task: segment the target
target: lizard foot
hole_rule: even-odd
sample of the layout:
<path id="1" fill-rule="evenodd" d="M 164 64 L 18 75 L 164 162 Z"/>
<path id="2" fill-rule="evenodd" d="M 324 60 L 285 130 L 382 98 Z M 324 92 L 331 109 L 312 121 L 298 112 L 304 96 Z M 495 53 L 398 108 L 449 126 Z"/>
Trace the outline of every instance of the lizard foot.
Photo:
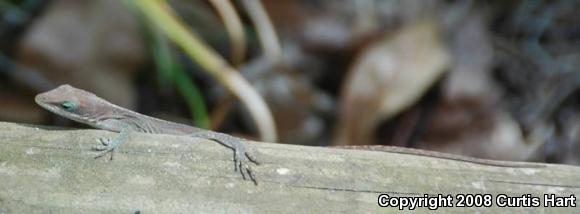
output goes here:
<path id="1" fill-rule="evenodd" d="M 98 151 L 103 150 L 100 148 L 103 148 L 111 144 L 112 140 L 108 138 L 100 138 L 96 141 L 101 143 L 101 145 L 97 146 L 92 146 L 93 150 L 100 150 Z"/>
<path id="2" fill-rule="evenodd" d="M 92 147 L 92 149 L 99 152 L 95 158 L 99 158 L 104 156 L 108 153 L 111 153 L 110 160 L 114 159 L 113 158 L 114 150 L 118 148 L 126 141 L 129 134 L 129 131 L 124 130 L 120 132 L 120 133 L 117 137 L 111 140 L 112 139 L 106 138 L 99 138 L 101 145 Z"/>
<path id="3" fill-rule="evenodd" d="M 112 154 L 111 155 L 110 160 L 114 159 L 113 158 L 113 152 L 115 148 L 115 147 L 112 146 L 114 141 L 108 138 L 99 138 L 98 140 L 101 144 L 102 145 L 93 146 L 91 150 L 98 151 L 100 152 L 95 156 L 95 159 L 98 158 L 105 156 L 108 153 Z"/>
<path id="4" fill-rule="evenodd" d="M 258 161 L 248 153 L 245 151 L 245 146 L 240 138 L 236 138 L 229 135 L 215 132 L 207 131 L 202 132 L 198 132 L 191 135 L 192 137 L 196 137 L 211 140 L 221 144 L 233 150 L 234 152 L 234 167 L 235 171 L 239 171 L 245 181 L 248 177 L 257 186 L 257 180 L 256 180 L 252 169 L 249 164 L 249 162 L 259 165 Z"/>
<path id="5" fill-rule="evenodd" d="M 243 179 L 246 180 L 246 174 L 247 174 L 251 181 L 257 186 L 257 182 L 253 173 L 252 169 L 248 163 L 251 162 L 257 165 L 259 165 L 259 163 L 252 157 L 246 152 L 244 146 L 241 144 L 237 144 L 239 145 L 235 145 L 236 147 L 231 147 L 234 151 L 234 163 L 235 165 L 234 170 L 237 171 L 239 170 L 240 174 L 241 174 Z"/>

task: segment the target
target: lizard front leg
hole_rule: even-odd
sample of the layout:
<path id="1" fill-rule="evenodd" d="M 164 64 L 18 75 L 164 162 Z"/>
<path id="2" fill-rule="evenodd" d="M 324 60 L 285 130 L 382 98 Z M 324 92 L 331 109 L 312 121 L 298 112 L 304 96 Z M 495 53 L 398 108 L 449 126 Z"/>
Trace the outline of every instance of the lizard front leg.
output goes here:
<path id="1" fill-rule="evenodd" d="M 102 157 L 108 153 L 111 153 L 111 158 L 110 158 L 112 161 L 114 150 L 118 148 L 127 141 L 130 132 L 133 132 L 129 129 L 127 128 L 123 128 L 125 129 L 122 129 L 117 137 L 111 140 L 107 138 L 101 138 L 100 140 L 102 145 L 96 146 L 93 147 L 93 150 L 100 151 L 96 157 L 94 158 L 98 158 Z"/>
<path id="2" fill-rule="evenodd" d="M 246 149 L 242 139 L 231 136 L 226 134 L 209 131 L 202 131 L 191 134 L 189 136 L 211 140 L 221 144 L 226 147 L 231 148 L 234 152 L 234 158 L 235 170 L 237 171 L 239 170 L 244 180 L 246 180 L 246 176 L 245 173 L 247 173 L 250 179 L 257 185 L 257 182 L 255 178 L 252 170 L 250 166 L 249 167 L 249 162 L 253 162 L 254 164 L 259 165 L 259 163 L 251 156 L 246 152 Z"/>

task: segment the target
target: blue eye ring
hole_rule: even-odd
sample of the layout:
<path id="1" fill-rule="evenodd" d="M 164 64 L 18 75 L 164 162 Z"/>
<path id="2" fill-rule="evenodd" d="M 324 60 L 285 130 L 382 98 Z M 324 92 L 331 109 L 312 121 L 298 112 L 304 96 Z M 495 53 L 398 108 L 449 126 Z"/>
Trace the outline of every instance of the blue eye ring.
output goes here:
<path id="1" fill-rule="evenodd" d="M 60 104 L 61 108 L 65 110 L 71 112 L 69 111 L 74 111 L 77 107 L 76 103 L 70 101 L 66 101 Z"/>

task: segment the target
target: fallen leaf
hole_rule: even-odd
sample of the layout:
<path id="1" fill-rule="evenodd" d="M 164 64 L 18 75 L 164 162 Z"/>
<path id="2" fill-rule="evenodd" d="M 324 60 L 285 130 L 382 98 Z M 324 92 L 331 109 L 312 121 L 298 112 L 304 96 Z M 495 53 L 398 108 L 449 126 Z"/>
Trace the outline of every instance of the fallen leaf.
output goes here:
<path id="1" fill-rule="evenodd" d="M 431 150 L 490 159 L 523 161 L 530 159 L 541 144 L 547 133 L 548 128 L 538 128 L 533 137 L 524 135 L 520 125 L 507 109 L 501 99 L 502 91 L 492 77 L 493 53 L 489 32 L 481 14 L 474 13 L 463 18 L 461 23 L 450 30 L 450 45 L 454 63 L 445 79 L 442 83 L 441 98 L 434 114 L 431 118 L 430 124 L 420 142 L 419 147 Z"/>
<path id="2" fill-rule="evenodd" d="M 450 55 L 445 45 L 441 40 L 439 29 L 435 21 L 428 19 L 424 19 L 405 26 L 397 32 L 391 38 L 387 38 L 369 46 L 354 63 L 348 75 L 342 91 L 341 109 L 338 127 L 336 131 L 335 145 L 370 144 L 372 134 L 379 122 L 389 119 L 413 104 L 446 72 L 450 64 Z"/>
<path id="3" fill-rule="evenodd" d="M 58 0 L 50 3 L 46 10 L 33 24 L 18 44 L 17 61 L 26 66 L 37 70 L 57 85 L 67 83 L 91 91 L 119 105 L 130 108 L 134 107 L 136 94 L 132 84 L 138 67 L 145 58 L 145 49 L 137 21 L 131 12 L 120 1 L 114 0 L 94 1 Z"/>

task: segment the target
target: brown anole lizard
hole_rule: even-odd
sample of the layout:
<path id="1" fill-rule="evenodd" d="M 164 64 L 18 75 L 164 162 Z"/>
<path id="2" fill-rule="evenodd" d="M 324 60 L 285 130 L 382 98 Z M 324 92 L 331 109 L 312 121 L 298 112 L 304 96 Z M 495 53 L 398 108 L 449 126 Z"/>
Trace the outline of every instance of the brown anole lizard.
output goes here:
<path id="1" fill-rule="evenodd" d="M 102 141 L 104 145 L 95 148 L 101 152 L 97 158 L 113 151 L 125 142 L 130 132 L 140 132 L 158 134 L 165 134 L 188 135 L 215 141 L 234 150 L 235 168 L 240 171 L 245 180 L 244 170 L 253 182 L 257 183 L 248 162 L 258 163 L 245 151 L 243 140 L 232 136 L 181 124 L 166 121 L 140 114 L 115 105 L 89 92 L 67 85 L 63 85 L 55 89 L 37 95 L 35 101 L 41 106 L 50 111 L 59 115 L 93 127 L 121 133 L 116 139 Z M 467 162 L 492 166 L 509 167 L 527 167 L 534 168 L 545 167 L 545 165 L 524 163 L 514 163 L 474 158 L 464 156 L 424 150 L 390 146 L 342 146 L 334 148 L 379 151 L 393 153 L 416 155 Z"/>
<path id="2" fill-rule="evenodd" d="M 258 164 L 245 150 L 244 140 L 225 134 L 150 117 L 121 107 L 113 104 L 89 92 L 75 88 L 69 85 L 62 85 L 52 90 L 37 95 L 35 98 L 36 103 L 49 111 L 69 119 L 97 128 L 120 133 L 117 137 L 111 140 L 105 139 L 100 139 L 103 145 L 93 148 L 96 150 L 101 151 L 97 157 L 99 157 L 112 152 L 120 146 L 127 140 L 129 133 L 134 132 L 139 132 L 157 134 L 164 134 L 185 135 L 212 140 L 232 149 L 234 152 L 234 161 L 236 172 L 238 169 L 244 179 L 246 179 L 246 172 L 255 185 L 257 183 L 252 170 L 248 163 L 251 162 Z"/>

